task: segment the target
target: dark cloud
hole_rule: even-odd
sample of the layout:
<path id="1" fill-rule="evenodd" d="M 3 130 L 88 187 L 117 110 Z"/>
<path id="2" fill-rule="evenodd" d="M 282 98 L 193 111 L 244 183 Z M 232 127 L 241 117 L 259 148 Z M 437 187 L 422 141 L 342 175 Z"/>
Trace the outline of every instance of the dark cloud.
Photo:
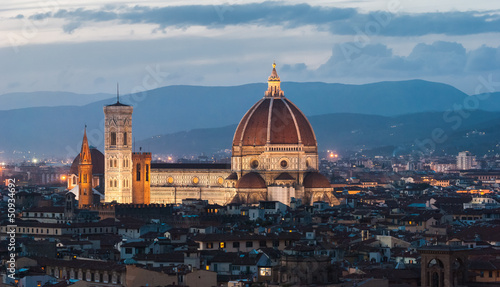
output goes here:
<path id="1" fill-rule="evenodd" d="M 75 30 L 81 26 L 81 23 L 79 22 L 70 22 L 62 26 L 64 32 L 70 34 L 72 34 Z"/>
<path id="2" fill-rule="evenodd" d="M 460 43 L 438 41 L 431 44 L 420 43 L 416 45 L 408 56 L 404 57 L 393 54 L 391 49 L 381 44 L 371 44 L 360 47 L 354 42 L 335 45 L 332 50 L 332 55 L 328 61 L 315 71 L 316 75 L 327 76 L 363 76 L 373 77 L 377 75 L 384 77 L 407 77 L 450 76 L 465 76 L 475 72 L 500 70 L 500 48 L 493 48 L 484 46 L 468 52 Z"/>
<path id="3" fill-rule="evenodd" d="M 422 43 L 416 45 L 409 56 L 405 60 L 417 64 L 420 71 L 428 75 L 441 74 L 454 74 L 462 72 L 464 69 L 467 57 L 465 48 L 461 44 L 441 41 L 437 41 L 430 45 Z"/>
<path id="4" fill-rule="evenodd" d="M 488 71 L 500 69 L 500 48 L 493 48 L 491 47 L 483 46 L 471 52 L 467 60 L 466 68 L 470 71 Z"/>
<path id="5" fill-rule="evenodd" d="M 162 7 L 148 7 L 144 6 L 124 7 L 106 6 L 99 10 L 76 9 L 71 11 L 65 10 L 60 10 L 54 13 L 35 14 L 29 18 L 40 20 L 51 17 L 65 19 L 72 22 L 94 21 L 95 22 L 117 20 L 123 23 L 148 23 L 158 25 L 160 29 L 167 27 L 186 27 L 198 25 L 214 28 L 224 27 L 228 25 L 239 25 L 252 24 L 266 26 L 280 25 L 286 28 L 291 28 L 307 25 L 314 25 L 321 30 L 327 30 L 334 34 L 351 35 L 362 37 L 378 35 L 389 36 L 420 36 L 430 34 L 465 35 L 493 32 L 500 32 L 500 19 L 486 14 L 479 14 L 475 12 L 454 12 L 407 14 L 378 11 L 367 13 L 359 13 L 356 9 L 313 6 L 306 4 L 291 5 L 273 2 L 230 5 L 197 5 Z M 68 33 L 74 30 L 66 29 Z"/>

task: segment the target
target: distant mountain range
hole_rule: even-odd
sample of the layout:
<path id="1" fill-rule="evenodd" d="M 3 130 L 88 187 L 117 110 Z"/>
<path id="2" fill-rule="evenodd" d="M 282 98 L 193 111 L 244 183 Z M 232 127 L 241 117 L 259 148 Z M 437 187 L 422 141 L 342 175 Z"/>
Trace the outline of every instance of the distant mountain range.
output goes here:
<path id="1" fill-rule="evenodd" d="M 390 117 L 383 116 L 341 113 L 308 117 L 317 135 L 319 150 L 336 150 L 340 152 L 356 152 L 367 155 L 398 155 L 414 150 L 425 153 L 431 150 L 438 154 L 451 154 L 456 155 L 460 151 L 469 150 L 477 154 L 495 153 L 500 152 L 500 112 L 475 111 L 460 123 L 456 121 L 447 121 L 443 119 L 443 112 L 428 112 Z M 182 154 L 191 154 L 195 152 L 202 152 L 209 154 L 231 147 L 236 124 L 224 127 L 207 129 L 197 129 L 186 132 L 181 132 L 152 137 L 135 143 L 149 151 L 161 151 L 165 153 Z M 438 137 L 432 136 L 439 132 Z"/>
<path id="2" fill-rule="evenodd" d="M 490 133 L 480 137 L 494 141 L 495 123 L 500 116 L 495 112 L 500 112 L 500 93 L 493 93 L 484 97 L 472 97 L 448 85 L 418 80 L 395 82 L 384 82 L 362 85 L 352 85 L 317 83 L 281 83 L 286 95 L 309 117 L 318 137 L 320 149 L 343 149 L 378 148 L 383 147 L 400 149 L 417 139 L 430 137 L 432 129 L 442 126 L 450 137 L 448 141 L 462 142 L 466 146 L 473 142 L 471 137 L 463 139 L 459 136 L 468 129 L 477 131 L 491 128 Z M 137 143 L 155 153 L 187 153 L 210 152 L 221 149 L 230 148 L 235 126 L 249 108 L 263 96 L 267 84 L 249 84 L 240 86 L 226 87 L 170 86 L 148 91 L 144 93 L 122 96 L 120 101 L 134 106 L 133 123 L 133 133 Z M 0 153 L 0 157 L 10 157 L 15 150 L 17 155 L 44 157 L 48 155 L 73 157 L 79 151 L 84 125 L 88 125 L 89 143 L 103 150 L 103 106 L 116 102 L 114 98 L 102 100 L 81 106 L 76 106 L 89 99 L 89 95 L 64 96 L 64 93 L 40 93 L 40 99 L 45 99 L 47 107 L 30 107 L 7 110 L 0 110 Z M 458 113 L 443 113 L 448 110 L 458 109 L 464 106 L 491 112 L 476 112 L 468 118 Z M 20 94 L 17 102 L 10 102 L 11 107 L 20 107 L 28 99 Z M 456 129 L 450 129 L 457 121 L 456 116 L 464 121 Z M 113 95 L 102 94 L 94 96 L 107 98 Z M 67 105 L 74 99 L 75 105 Z M 458 147 L 450 144 L 450 148 Z"/>
<path id="3" fill-rule="evenodd" d="M 100 93 L 101 94 L 79 94 L 67 92 L 50 92 L 45 91 L 41 92 L 19 93 L 12 93 L 0 95 L 0 110 L 6 110 L 36 107 L 74 106 L 83 106 L 98 101 L 111 98 L 113 97 L 113 95 Z"/>

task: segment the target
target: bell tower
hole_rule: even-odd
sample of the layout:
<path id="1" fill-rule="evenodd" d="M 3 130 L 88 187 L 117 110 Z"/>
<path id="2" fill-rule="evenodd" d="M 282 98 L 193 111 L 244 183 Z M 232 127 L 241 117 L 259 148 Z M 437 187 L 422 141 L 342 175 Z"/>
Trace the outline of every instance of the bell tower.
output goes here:
<path id="1" fill-rule="evenodd" d="M 105 121 L 105 127 L 104 131 L 105 145 L 105 202 L 115 201 L 119 203 L 132 203 L 132 117 L 133 107 L 119 102 L 119 93 L 117 88 L 117 102 L 113 104 L 104 107 Z"/>
<path id="2" fill-rule="evenodd" d="M 92 168 L 93 168 L 90 150 L 86 134 L 86 126 L 85 129 L 84 134 L 80 156 L 80 162 L 78 167 L 79 177 L 79 193 L 78 206 L 80 209 L 93 203 L 93 198 L 92 183 L 93 179 Z"/>

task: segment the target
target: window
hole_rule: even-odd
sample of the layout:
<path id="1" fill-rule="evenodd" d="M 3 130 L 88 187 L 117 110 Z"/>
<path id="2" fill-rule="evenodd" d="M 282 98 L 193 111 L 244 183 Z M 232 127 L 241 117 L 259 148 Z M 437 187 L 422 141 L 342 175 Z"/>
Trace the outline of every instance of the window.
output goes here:
<path id="1" fill-rule="evenodd" d="M 209 242 L 211 243 L 206 243 L 206 248 L 208 249 L 212 249 L 213 247 L 213 243 Z"/>
<path id="2" fill-rule="evenodd" d="M 249 248 L 253 247 L 253 242 L 251 241 L 247 241 L 246 243 L 246 247 Z"/>
<path id="3" fill-rule="evenodd" d="M 111 132 L 111 141 L 110 145 L 115 146 L 116 144 L 116 134 L 115 132 Z"/>
<path id="4" fill-rule="evenodd" d="M 140 181 L 141 174 L 140 173 L 140 168 L 141 168 L 140 164 L 137 164 L 136 167 L 136 181 Z"/>
<path id="5" fill-rule="evenodd" d="M 493 276 L 493 272 L 491 271 L 489 271 L 489 277 L 492 278 Z"/>
<path id="6" fill-rule="evenodd" d="M 145 177 L 145 181 L 149 181 L 149 166 L 150 165 L 146 164 L 146 169 L 145 173 L 146 171 Z"/>
<path id="7" fill-rule="evenodd" d="M 240 246 L 240 242 L 233 242 L 233 248 L 239 248 Z"/>
<path id="8" fill-rule="evenodd" d="M 132 254 L 132 248 L 125 248 L 125 254 Z"/>
<path id="9" fill-rule="evenodd" d="M 259 247 L 267 247 L 267 242 L 264 240 L 259 242 Z"/>
<path id="10" fill-rule="evenodd" d="M 219 244 L 219 248 L 223 249 L 224 247 L 225 249 L 225 242 L 220 242 Z"/>
<path id="11" fill-rule="evenodd" d="M 260 268 L 260 276 L 271 276 L 271 268 L 269 267 L 264 267 Z"/>
<path id="12" fill-rule="evenodd" d="M 280 162 L 280 166 L 284 169 L 287 168 L 288 164 L 289 163 L 285 160 L 283 160 Z"/>
<path id="13" fill-rule="evenodd" d="M 83 174 L 83 181 L 81 182 L 86 183 L 87 183 L 87 174 Z"/>
<path id="14" fill-rule="evenodd" d="M 127 132 L 124 132 L 123 135 L 123 145 L 126 145 L 124 146 L 128 145 L 127 138 Z"/>
<path id="15" fill-rule="evenodd" d="M 279 240 L 274 240 L 273 243 L 273 247 L 279 247 Z"/>

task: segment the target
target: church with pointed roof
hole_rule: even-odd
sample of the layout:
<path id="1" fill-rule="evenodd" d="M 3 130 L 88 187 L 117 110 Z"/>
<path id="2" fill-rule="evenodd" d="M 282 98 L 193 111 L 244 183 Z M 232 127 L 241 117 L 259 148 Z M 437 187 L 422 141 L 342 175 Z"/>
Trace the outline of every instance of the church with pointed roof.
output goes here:
<path id="1" fill-rule="evenodd" d="M 314 131 L 306 116 L 285 95 L 274 63 L 273 68 L 268 80 L 268 88 L 261 100 L 254 104 L 242 118 L 234 134 L 232 145 L 232 153 L 231 164 L 204 163 L 188 164 L 157 163 L 151 162 L 151 153 L 132 153 L 132 107 L 118 102 L 104 107 L 105 121 L 105 147 L 104 160 L 105 202 L 132 203 L 144 204 L 155 203 L 181 203 L 184 198 L 206 200 L 210 203 L 223 205 L 231 203 L 257 203 L 261 201 L 279 201 L 288 205 L 293 198 L 301 201 L 305 204 L 311 204 L 316 201 L 325 201 L 332 205 L 339 204 L 328 179 L 318 172 L 318 158 L 317 143 Z M 90 169 L 82 157 L 80 164 L 83 170 Z M 80 156 L 90 154 L 83 146 Z M 82 197 L 85 203 L 87 198 Z"/>

